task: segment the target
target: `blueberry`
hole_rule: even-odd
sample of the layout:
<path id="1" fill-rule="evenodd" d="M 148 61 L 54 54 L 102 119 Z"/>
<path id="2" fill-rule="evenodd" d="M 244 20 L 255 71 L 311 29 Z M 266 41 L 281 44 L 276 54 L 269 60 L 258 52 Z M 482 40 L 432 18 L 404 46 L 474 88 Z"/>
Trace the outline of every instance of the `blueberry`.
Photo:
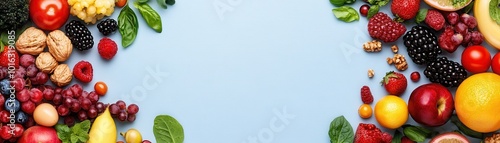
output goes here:
<path id="1" fill-rule="evenodd" d="M 18 112 L 17 112 L 15 116 L 16 116 L 15 118 L 16 122 L 22 124 L 26 123 L 26 122 L 28 119 L 27 113 L 26 115 L 24 112 L 20 111 Z"/>
<path id="2" fill-rule="evenodd" d="M 19 111 L 21 106 L 19 101 L 17 99 L 13 99 L 9 98 L 5 100 L 5 105 L 4 103 L 5 107 L 4 105 L 5 109 L 9 112 L 13 112 L 11 111 L 15 112 Z"/>
<path id="3" fill-rule="evenodd" d="M 8 79 L 4 79 L 0 81 L 0 93 L 3 95 L 10 95 L 10 81 Z"/>

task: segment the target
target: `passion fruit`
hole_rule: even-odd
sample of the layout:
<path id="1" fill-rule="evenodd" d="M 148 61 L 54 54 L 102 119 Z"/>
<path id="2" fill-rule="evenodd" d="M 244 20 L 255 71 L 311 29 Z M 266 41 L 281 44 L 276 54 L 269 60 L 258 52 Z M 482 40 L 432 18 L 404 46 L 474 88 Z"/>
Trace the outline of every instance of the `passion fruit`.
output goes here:
<path id="1" fill-rule="evenodd" d="M 430 6 L 437 9 L 444 11 L 456 11 L 461 9 L 468 5 L 473 1 L 471 0 L 450 0 L 424 0 L 424 2 L 428 4 Z"/>
<path id="2" fill-rule="evenodd" d="M 453 132 L 446 132 L 448 133 L 444 133 L 440 134 L 433 138 L 431 140 L 429 143 L 470 143 L 470 141 L 463 135 L 459 133 Z"/>

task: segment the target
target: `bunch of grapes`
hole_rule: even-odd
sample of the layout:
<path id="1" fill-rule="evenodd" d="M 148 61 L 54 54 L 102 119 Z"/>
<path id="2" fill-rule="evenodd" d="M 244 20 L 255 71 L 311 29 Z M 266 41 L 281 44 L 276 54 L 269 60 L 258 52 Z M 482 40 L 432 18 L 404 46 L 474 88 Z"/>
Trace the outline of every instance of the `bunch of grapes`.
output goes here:
<path id="1" fill-rule="evenodd" d="M 120 100 L 119 99 L 116 103 L 109 105 L 109 110 L 112 117 L 116 118 L 120 121 L 127 121 L 131 122 L 135 121 L 136 117 L 137 112 L 138 114 L 139 109 L 138 105 L 134 104 L 130 104 L 129 106 L 126 106 L 126 104 L 124 101 Z"/>

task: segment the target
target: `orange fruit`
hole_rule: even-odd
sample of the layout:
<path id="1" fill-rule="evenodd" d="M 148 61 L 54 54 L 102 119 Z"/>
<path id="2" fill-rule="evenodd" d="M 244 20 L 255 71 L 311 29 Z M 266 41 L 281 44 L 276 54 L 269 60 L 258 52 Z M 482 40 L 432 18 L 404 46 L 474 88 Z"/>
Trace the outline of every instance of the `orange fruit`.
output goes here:
<path id="1" fill-rule="evenodd" d="M 382 126 L 389 129 L 396 129 L 402 126 L 407 120 L 409 115 L 407 105 L 405 101 L 399 97 L 398 97 L 394 95 L 388 95 L 386 96 L 385 96 L 376 103 L 375 108 L 375 117 L 378 123 Z"/>
<path id="2" fill-rule="evenodd" d="M 456 11 L 463 8 L 468 5 L 473 1 L 471 0 L 467 0 L 463 2 L 457 2 L 455 5 L 452 0 L 424 0 L 424 2 L 428 4 L 430 6 L 437 9 L 444 11 Z"/>
<path id="3" fill-rule="evenodd" d="M 359 107 L 358 112 L 359 116 L 362 118 L 367 119 L 371 117 L 372 115 L 372 111 L 373 113 L 371 106 L 368 104 L 363 104 Z"/>
<path id="4" fill-rule="evenodd" d="M 455 98 L 455 107 L 456 113 L 460 121 L 472 130 L 483 133 L 497 131 L 500 127 L 500 108 L 497 106 L 500 105 L 500 76 L 494 73 L 488 73 L 483 73 L 475 74 L 469 77 L 462 82 L 459 86 L 456 91 Z"/>

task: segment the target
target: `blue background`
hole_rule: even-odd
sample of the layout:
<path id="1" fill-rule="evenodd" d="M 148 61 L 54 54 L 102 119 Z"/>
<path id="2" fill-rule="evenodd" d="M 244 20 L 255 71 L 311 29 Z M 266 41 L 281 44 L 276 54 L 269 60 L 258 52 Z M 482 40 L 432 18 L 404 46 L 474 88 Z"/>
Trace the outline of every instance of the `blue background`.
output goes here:
<path id="1" fill-rule="evenodd" d="M 357 22 L 347 23 L 337 20 L 331 11 L 335 7 L 326 0 L 306 1 L 300 0 L 199 0 L 179 1 L 166 9 L 161 9 L 155 0 L 150 0 L 149 4 L 161 14 L 163 25 L 163 33 L 156 33 L 148 27 L 135 7 L 131 7 L 137 14 L 140 26 L 137 38 L 131 46 L 126 49 L 121 46 L 121 35 L 117 32 L 111 36 L 119 45 L 118 54 L 110 61 L 103 60 L 97 53 L 97 43 L 103 37 L 97 30 L 95 25 L 89 26 L 96 44 L 93 49 L 85 52 L 74 51 L 72 57 L 66 62 L 71 68 L 80 60 L 90 61 L 94 68 L 94 80 L 84 86 L 87 91 L 93 90 L 93 84 L 98 81 L 106 81 L 110 91 L 101 99 L 104 103 L 124 100 L 127 104 L 134 103 L 141 107 L 134 123 L 117 123 L 119 132 L 123 132 L 130 128 L 138 128 L 142 133 L 144 139 L 155 141 L 152 131 L 153 121 L 156 115 L 165 114 L 173 116 L 184 126 L 185 143 L 248 143 L 253 137 L 259 142 L 288 143 L 329 143 L 328 131 L 330 122 L 337 116 L 344 115 L 353 127 L 354 132 L 359 122 L 377 124 L 374 117 L 367 120 L 361 119 L 357 113 L 358 107 L 362 104 L 359 93 L 362 85 L 369 85 L 375 97 L 373 105 L 387 93 L 379 83 L 385 73 L 397 69 L 386 63 L 386 58 L 394 56 L 389 47 L 396 43 L 400 47 L 400 51 L 409 61 L 409 69 L 402 72 L 409 78 L 410 72 L 419 71 L 423 77 L 417 83 L 409 81 L 409 87 L 402 97 L 406 102 L 413 88 L 428 82 L 422 72 L 424 67 L 413 64 L 409 58 L 401 38 L 395 43 L 384 44 L 383 50 L 378 53 L 367 53 L 362 50 L 362 44 L 371 40 L 367 31 L 367 19 L 363 16 Z M 459 48 L 455 54 L 443 54 L 448 57 L 457 60 L 463 48 Z M 375 69 L 375 77 L 370 79 L 367 75 L 367 69 Z M 363 2 L 359 0 L 352 6 L 357 10 Z M 117 19 L 120 9 L 116 9 L 111 17 Z M 447 125 L 435 130 L 452 131 Z M 388 4 L 381 10 L 391 15 Z M 412 25 L 412 21 L 407 26 L 409 30 Z M 414 123 L 410 116 L 408 123 Z"/>

